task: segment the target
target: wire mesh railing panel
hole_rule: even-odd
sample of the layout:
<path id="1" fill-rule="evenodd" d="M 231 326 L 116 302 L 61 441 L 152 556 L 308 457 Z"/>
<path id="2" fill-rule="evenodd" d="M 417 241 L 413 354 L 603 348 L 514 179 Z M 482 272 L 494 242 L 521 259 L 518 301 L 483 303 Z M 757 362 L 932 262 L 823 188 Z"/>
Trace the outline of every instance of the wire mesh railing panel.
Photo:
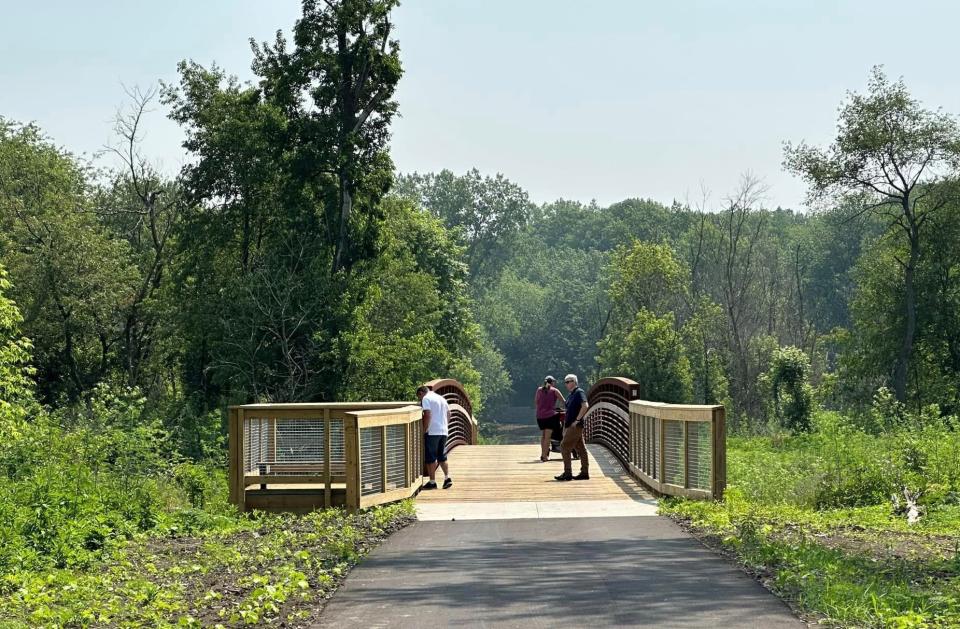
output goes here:
<path id="1" fill-rule="evenodd" d="M 407 453 L 405 425 L 396 424 L 387 426 L 386 431 L 387 442 L 386 447 L 386 479 L 387 483 L 384 492 L 406 486 L 405 482 Z"/>
<path id="2" fill-rule="evenodd" d="M 706 422 L 696 422 L 686 425 L 689 432 L 688 454 L 687 458 L 688 466 L 688 482 L 690 488 L 711 491 L 712 487 L 712 468 L 713 462 L 711 425 Z"/>
<path id="3" fill-rule="evenodd" d="M 326 423 L 320 419 L 295 418 L 289 419 L 275 419 L 275 442 L 271 464 L 271 473 L 279 475 L 322 475 L 325 456 L 325 443 Z"/>
<path id="4" fill-rule="evenodd" d="M 633 430 L 632 437 L 635 442 L 635 455 L 634 464 L 645 474 L 654 479 L 658 479 L 659 449 L 658 421 L 654 417 L 632 414 Z"/>
<path id="5" fill-rule="evenodd" d="M 268 418 L 244 418 L 244 424 L 243 428 L 244 438 L 243 442 L 244 448 L 244 474 L 261 473 L 266 464 L 269 450 L 270 426 Z"/>
<path id="6" fill-rule="evenodd" d="M 382 437 L 381 427 L 360 428 L 360 455 L 361 495 L 364 496 L 383 492 L 383 474 Z"/>
<path id="7" fill-rule="evenodd" d="M 346 473 L 346 453 L 344 431 L 344 422 L 340 419 L 329 420 L 331 458 L 330 459 L 331 475 L 342 475 Z"/>
<path id="8" fill-rule="evenodd" d="M 685 469 L 684 464 L 684 421 L 663 420 L 664 442 L 664 472 L 662 481 L 673 485 L 684 486 Z"/>

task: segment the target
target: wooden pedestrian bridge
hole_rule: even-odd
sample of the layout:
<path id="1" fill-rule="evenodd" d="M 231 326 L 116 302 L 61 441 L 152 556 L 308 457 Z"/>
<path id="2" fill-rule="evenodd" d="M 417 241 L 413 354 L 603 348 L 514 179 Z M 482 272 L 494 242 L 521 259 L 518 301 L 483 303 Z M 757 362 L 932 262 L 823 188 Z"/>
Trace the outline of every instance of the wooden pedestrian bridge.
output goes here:
<path id="1" fill-rule="evenodd" d="M 552 477 L 562 470 L 557 453 L 546 463 L 539 461 L 539 440 L 528 445 L 481 445 L 470 399 L 458 381 L 446 379 L 426 383 L 448 400 L 451 412 L 447 448 L 454 485 L 448 490 L 420 491 L 423 481 L 423 438 L 420 406 L 413 402 L 377 402 L 254 404 L 231 407 L 229 419 L 229 480 L 231 501 L 242 509 L 302 511 L 339 505 L 354 510 L 416 496 L 419 511 L 443 520 L 484 504 L 503 517 L 549 517 L 549 512 L 570 512 L 570 502 L 589 501 L 602 514 L 612 515 L 631 504 L 649 504 L 659 494 L 719 500 L 725 488 L 725 427 L 723 406 L 675 405 L 639 400 L 639 384 L 627 378 L 603 378 L 588 391 L 589 410 L 584 419 L 584 432 L 591 459 L 589 481 L 555 482 Z"/>

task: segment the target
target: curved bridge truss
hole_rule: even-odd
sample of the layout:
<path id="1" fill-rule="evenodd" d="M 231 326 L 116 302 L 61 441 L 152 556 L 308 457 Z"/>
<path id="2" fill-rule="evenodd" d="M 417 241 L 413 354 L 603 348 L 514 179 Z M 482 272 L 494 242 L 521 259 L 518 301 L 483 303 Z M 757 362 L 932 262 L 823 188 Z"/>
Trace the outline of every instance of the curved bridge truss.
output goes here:
<path id="1" fill-rule="evenodd" d="M 629 462 L 630 434 L 630 416 L 629 407 L 630 401 L 639 398 L 639 383 L 627 378 L 612 377 L 601 379 L 590 388 L 588 395 L 589 410 L 584 419 L 584 438 L 586 442 L 600 444 L 607 448 L 626 466 Z"/>
<path id="2" fill-rule="evenodd" d="M 424 384 L 446 399 L 450 407 L 449 430 L 445 451 L 448 452 L 458 445 L 473 445 L 478 443 L 478 436 L 477 423 L 473 416 L 472 405 L 468 395 L 460 382 L 453 379 L 437 379 Z"/>

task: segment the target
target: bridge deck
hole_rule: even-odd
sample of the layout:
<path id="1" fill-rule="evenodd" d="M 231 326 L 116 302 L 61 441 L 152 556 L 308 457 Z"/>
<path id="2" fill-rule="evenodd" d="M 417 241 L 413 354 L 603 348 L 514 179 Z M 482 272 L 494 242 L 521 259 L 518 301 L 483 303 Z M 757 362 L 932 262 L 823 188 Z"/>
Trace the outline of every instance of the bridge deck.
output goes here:
<path id="1" fill-rule="evenodd" d="M 590 454 L 590 481 L 556 482 L 553 477 L 562 472 L 562 462 L 558 453 L 552 453 L 550 461 L 540 462 L 538 445 L 526 445 L 482 445 L 457 447 L 449 454 L 449 465 L 454 484 L 450 489 L 421 491 L 417 499 L 418 504 L 488 502 L 517 502 L 622 501 L 626 503 L 652 500 L 653 496 L 623 470 L 622 466 L 610 453 L 600 446 L 588 446 Z M 579 472 L 579 460 L 573 462 L 574 475 Z M 438 470 L 438 483 L 442 483 L 442 472 Z"/>

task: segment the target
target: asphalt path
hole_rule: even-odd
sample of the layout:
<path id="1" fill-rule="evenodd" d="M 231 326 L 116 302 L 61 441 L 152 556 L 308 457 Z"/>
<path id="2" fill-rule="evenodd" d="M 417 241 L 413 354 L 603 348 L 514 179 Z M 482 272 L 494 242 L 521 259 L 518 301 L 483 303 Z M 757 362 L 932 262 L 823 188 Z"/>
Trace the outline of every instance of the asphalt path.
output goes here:
<path id="1" fill-rule="evenodd" d="M 705 547 L 666 517 L 642 517 L 444 521 L 418 522 L 392 536 L 356 567 L 322 613 L 319 626 L 330 627 L 566 627 L 750 627 L 767 629 L 805 626 L 783 603 L 753 579 Z"/>

